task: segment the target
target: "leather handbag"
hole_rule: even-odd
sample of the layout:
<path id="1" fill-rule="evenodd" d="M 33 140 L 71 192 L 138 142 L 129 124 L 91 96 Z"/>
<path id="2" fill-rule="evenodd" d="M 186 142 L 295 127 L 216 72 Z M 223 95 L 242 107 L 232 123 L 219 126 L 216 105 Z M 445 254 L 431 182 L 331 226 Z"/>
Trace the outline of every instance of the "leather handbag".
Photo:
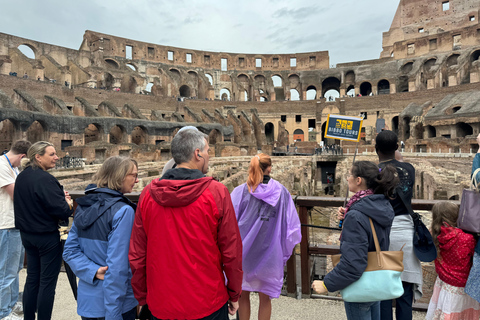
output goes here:
<path id="1" fill-rule="evenodd" d="M 376 232 L 371 217 L 369 219 L 376 251 L 368 253 L 367 267 L 359 279 L 340 291 L 344 301 L 351 302 L 369 302 L 394 299 L 403 295 L 404 291 L 401 279 L 401 274 L 403 270 L 403 251 L 381 251 Z M 341 255 L 333 255 L 332 259 L 333 267 L 339 263 Z"/>
<path id="2" fill-rule="evenodd" d="M 470 188 L 463 190 L 457 223 L 458 228 L 469 232 L 476 233 L 480 233 L 480 194 L 475 186 L 478 186 L 476 179 L 477 172 L 480 172 L 480 168 L 475 170 L 471 180 Z"/>

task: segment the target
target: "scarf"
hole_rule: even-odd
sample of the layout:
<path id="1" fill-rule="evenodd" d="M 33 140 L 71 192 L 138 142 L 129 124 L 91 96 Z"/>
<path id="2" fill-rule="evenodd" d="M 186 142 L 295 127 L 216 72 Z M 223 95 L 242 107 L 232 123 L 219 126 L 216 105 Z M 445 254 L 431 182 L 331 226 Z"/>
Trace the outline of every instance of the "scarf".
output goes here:
<path id="1" fill-rule="evenodd" d="M 345 208 L 345 214 L 346 214 L 353 203 L 354 203 L 362 198 L 366 196 L 373 195 L 374 193 L 372 189 L 365 189 L 367 190 L 363 190 L 359 191 L 352 196 L 348 202 Z"/>

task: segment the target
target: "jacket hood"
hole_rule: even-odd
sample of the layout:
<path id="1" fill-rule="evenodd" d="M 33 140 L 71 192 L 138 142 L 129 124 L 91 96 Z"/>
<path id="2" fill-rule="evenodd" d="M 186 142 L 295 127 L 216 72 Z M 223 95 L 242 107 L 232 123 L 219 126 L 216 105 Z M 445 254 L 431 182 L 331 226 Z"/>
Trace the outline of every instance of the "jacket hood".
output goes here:
<path id="1" fill-rule="evenodd" d="M 459 239 L 457 236 L 458 234 L 458 229 L 454 227 L 452 227 L 448 225 L 445 225 L 441 226 L 441 231 L 437 238 L 438 238 L 439 244 L 440 249 L 444 250 L 448 250 L 452 248 L 456 243 Z"/>
<path id="2" fill-rule="evenodd" d="M 78 205 L 75 213 L 74 220 L 76 227 L 83 230 L 88 228 L 117 202 L 121 201 L 131 206 L 135 210 L 137 206 L 124 196 L 121 192 L 106 188 L 98 188 L 93 183 L 87 186 L 85 193 L 87 195 L 76 200 Z"/>
<path id="3" fill-rule="evenodd" d="M 211 177 L 207 177 L 199 170 L 195 170 L 183 168 L 169 169 L 159 180 L 153 180 L 150 186 L 151 197 L 160 205 L 166 207 L 183 207 L 195 202 L 210 184 L 214 179 Z"/>
<path id="4" fill-rule="evenodd" d="M 267 203 L 272 206 L 276 206 L 276 205 L 280 199 L 280 197 L 282 190 L 281 184 L 274 179 L 270 179 L 267 184 L 260 183 L 255 190 L 251 195 L 256 198 Z"/>
<path id="5" fill-rule="evenodd" d="M 395 215 L 394 211 L 387 197 L 382 194 L 375 194 L 364 197 L 353 203 L 349 210 L 356 210 L 361 212 L 369 217 L 380 225 L 384 227 L 390 227 Z"/>

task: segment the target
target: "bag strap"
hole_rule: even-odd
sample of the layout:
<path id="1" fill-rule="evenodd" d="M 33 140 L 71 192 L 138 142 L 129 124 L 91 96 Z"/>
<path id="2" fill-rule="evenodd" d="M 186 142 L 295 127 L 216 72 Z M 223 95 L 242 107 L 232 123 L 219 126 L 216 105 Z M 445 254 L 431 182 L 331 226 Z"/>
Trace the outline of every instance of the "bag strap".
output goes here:
<path id="1" fill-rule="evenodd" d="M 396 190 L 396 191 L 402 202 L 412 218 L 415 224 L 416 222 L 416 221 L 420 219 L 420 218 L 419 214 L 414 212 L 411 206 L 410 202 L 406 201 L 405 196 L 405 195 L 401 189 L 399 188 L 401 187 L 397 187 Z"/>
<path id="2" fill-rule="evenodd" d="M 376 252 L 377 258 L 377 263 L 380 268 L 381 266 L 380 252 L 381 252 L 379 243 L 375 228 L 373 222 L 371 218 L 369 217 L 370 224 L 374 241 L 375 245 Z"/>
<path id="3" fill-rule="evenodd" d="M 478 183 L 476 179 L 476 177 L 478 173 L 479 171 L 480 173 L 480 168 L 477 168 L 472 175 L 470 187 L 471 190 L 476 190 L 478 187 Z M 475 185 L 474 183 L 475 181 Z"/>

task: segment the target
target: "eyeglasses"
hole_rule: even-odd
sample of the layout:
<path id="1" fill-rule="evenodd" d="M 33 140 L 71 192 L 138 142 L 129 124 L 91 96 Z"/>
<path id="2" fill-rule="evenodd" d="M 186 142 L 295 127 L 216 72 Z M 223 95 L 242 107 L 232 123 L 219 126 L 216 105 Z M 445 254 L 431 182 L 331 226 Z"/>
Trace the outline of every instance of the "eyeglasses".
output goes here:
<path id="1" fill-rule="evenodd" d="M 347 181 L 349 177 L 353 175 L 351 173 L 347 173 L 346 175 L 345 173 L 345 178 Z"/>
<path id="2" fill-rule="evenodd" d="M 127 174 L 127 176 L 131 176 L 130 175 L 134 177 L 136 181 L 138 178 L 138 173 L 130 173 L 132 174 Z"/>

